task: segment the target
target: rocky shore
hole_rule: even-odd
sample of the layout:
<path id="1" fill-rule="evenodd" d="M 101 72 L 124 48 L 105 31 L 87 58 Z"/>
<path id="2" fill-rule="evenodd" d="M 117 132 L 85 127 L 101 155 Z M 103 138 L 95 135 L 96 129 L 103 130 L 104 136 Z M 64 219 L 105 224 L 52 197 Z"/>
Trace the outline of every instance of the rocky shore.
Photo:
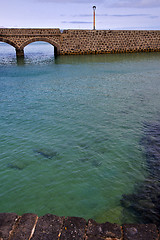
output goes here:
<path id="1" fill-rule="evenodd" d="M 35 214 L 27 213 L 20 216 L 14 213 L 0 213 L 0 240 L 105 240 L 160 240 L 159 229 L 155 224 L 125 224 L 121 226 L 114 224 L 108 222 L 100 224 L 91 219 L 87 221 L 83 218 L 73 217 L 60 217 L 53 215 L 49 214 L 39 217 Z"/>

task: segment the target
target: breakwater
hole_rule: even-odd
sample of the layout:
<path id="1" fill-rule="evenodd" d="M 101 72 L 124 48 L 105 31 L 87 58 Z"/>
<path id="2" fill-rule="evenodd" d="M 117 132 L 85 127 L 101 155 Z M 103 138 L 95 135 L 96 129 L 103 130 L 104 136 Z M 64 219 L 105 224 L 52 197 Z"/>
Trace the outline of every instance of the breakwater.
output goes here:
<path id="1" fill-rule="evenodd" d="M 49 214 L 39 217 L 35 214 L 27 213 L 20 216 L 14 213 L 0 213 L 0 239 L 3 240 L 73 240 L 71 239 L 80 240 L 103 240 L 101 239 L 110 240 L 158 240 L 160 236 L 159 231 L 160 230 L 156 225 L 152 224 L 125 224 L 121 226 L 114 224 L 108 222 L 100 224 L 96 223 L 94 220 L 90 219 L 87 222 L 84 218 L 74 217 L 67 217 L 67 218 Z"/>
<path id="2" fill-rule="evenodd" d="M 55 55 L 63 55 L 86 54 L 92 54 L 115 53 L 138 52 L 143 52 L 160 51 L 160 31 L 156 31 L 150 30 L 151 31 L 141 30 L 64 30 L 61 33 L 60 29 L 24 29 L 4 28 L 0 28 L 0 41 L 5 42 L 15 47 L 17 56 L 24 56 L 24 48 L 29 44 L 36 41 L 44 41 L 49 43 L 53 45 L 55 50 Z"/>

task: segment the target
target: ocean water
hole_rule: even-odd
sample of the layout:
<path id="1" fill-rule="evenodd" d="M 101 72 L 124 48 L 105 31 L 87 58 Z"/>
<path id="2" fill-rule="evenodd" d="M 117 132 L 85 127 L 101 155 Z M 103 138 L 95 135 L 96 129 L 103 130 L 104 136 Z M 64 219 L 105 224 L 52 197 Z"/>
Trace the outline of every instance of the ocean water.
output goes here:
<path id="1" fill-rule="evenodd" d="M 87 219 L 92 218 L 99 222 L 109 221 L 118 223 L 138 221 L 135 215 L 131 213 L 127 215 L 121 203 L 122 195 L 133 193 L 135 185 L 142 183 L 148 177 L 148 168 L 143 147 L 141 143 L 144 133 L 144 126 L 147 122 L 156 121 L 160 116 L 160 53 L 147 53 L 77 56 L 64 56 L 54 57 L 54 49 L 51 45 L 38 42 L 25 47 L 25 59 L 17 61 L 14 48 L 4 43 L 0 43 L 0 212 L 15 212 L 19 214 L 31 212 L 41 215 L 48 213 L 64 216 L 79 216 Z"/>

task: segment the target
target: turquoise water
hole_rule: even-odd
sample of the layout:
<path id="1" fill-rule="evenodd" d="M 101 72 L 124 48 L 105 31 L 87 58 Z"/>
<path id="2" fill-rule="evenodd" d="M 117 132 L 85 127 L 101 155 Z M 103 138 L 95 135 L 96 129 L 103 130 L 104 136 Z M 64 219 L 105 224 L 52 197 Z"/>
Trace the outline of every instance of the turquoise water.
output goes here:
<path id="1" fill-rule="evenodd" d="M 25 48 L 25 60 L 17 62 L 14 49 L 9 45 L 0 43 L 0 158 L 0 212 L 15 212 L 19 214 L 26 212 L 33 212 L 39 215 L 49 213 L 66 216 L 79 216 L 87 219 L 92 218 L 99 222 L 109 221 L 118 223 L 129 222 L 137 222 L 136 218 L 130 214 L 126 218 L 123 208 L 120 203 L 123 194 L 132 193 L 136 184 L 142 182 L 148 174 L 144 152 L 140 142 L 143 135 L 143 128 L 145 123 L 159 118 L 160 114 L 160 53 L 147 53 L 85 56 L 63 56 L 54 58 L 54 49 L 50 44 L 37 43 L 31 44 Z"/>

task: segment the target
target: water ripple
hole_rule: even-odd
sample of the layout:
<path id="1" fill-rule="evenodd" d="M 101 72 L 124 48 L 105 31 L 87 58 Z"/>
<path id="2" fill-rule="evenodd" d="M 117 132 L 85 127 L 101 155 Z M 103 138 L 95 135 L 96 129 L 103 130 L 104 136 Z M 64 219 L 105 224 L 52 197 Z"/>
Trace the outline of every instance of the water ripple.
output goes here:
<path id="1" fill-rule="evenodd" d="M 120 55 L 94 56 L 61 57 L 53 60 L 49 56 L 46 62 L 44 54 L 34 56 L 27 52 L 26 63 L 20 66 L 8 56 L 4 59 L 4 53 L 8 54 L 7 48 L 0 57 L 0 89 L 2 89 L 0 99 L 0 152 L 1 186 L 0 211 L 8 212 L 13 211 L 21 214 L 25 212 L 34 212 L 41 216 L 47 212 L 59 215 L 73 215 L 94 219 L 100 222 L 107 221 L 122 223 L 123 210 L 120 201 L 123 194 L 132 193 L 135 183 L 143 181 L 146 175 L 146 160 L 139 143 L 143 133 L 142 128 L 144 120 L 154 119 L 159 111 L 160 94 L 159 75 L 159 54 Z M 130 216 L 127 221 L 131 221 Z"/>

